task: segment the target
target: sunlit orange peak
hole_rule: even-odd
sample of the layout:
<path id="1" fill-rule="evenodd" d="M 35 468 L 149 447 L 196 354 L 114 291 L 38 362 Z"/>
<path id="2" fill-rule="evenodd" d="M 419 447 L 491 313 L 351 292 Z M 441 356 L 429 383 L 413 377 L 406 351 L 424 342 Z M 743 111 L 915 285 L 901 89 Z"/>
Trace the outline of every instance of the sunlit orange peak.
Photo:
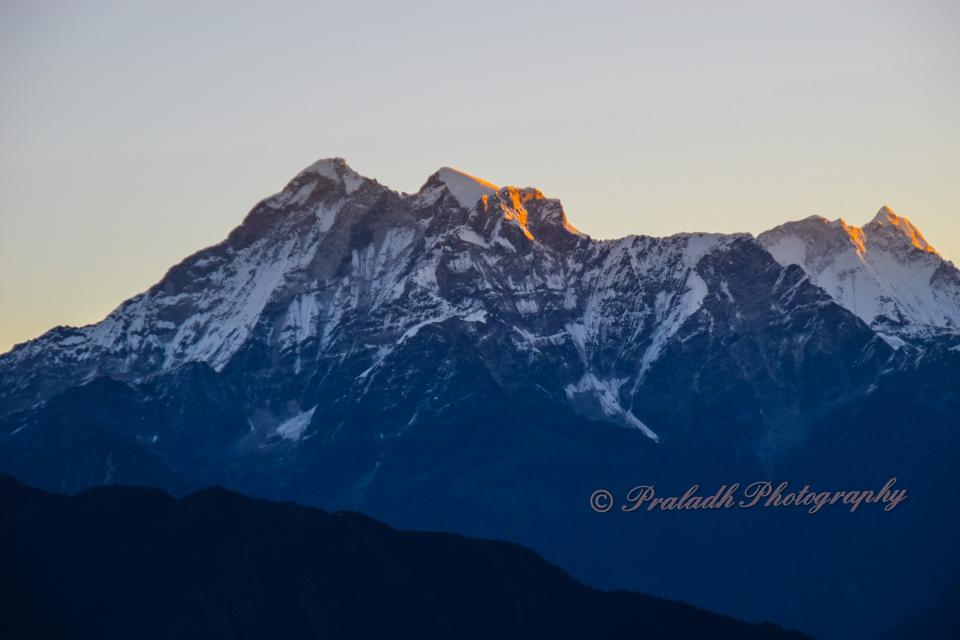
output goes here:
<path id="1" fill-rule="evenodd" d="M 928 243 L 918 228 L 913 225 L 907 217 L 899 216 L 888 206 L 884 205 L 878 212 L 871 222 L 872 225 L 889 226 L 895 228 L 908 238 L 913 246 L 920 251 L 939 255 L 937 251 Z"/>

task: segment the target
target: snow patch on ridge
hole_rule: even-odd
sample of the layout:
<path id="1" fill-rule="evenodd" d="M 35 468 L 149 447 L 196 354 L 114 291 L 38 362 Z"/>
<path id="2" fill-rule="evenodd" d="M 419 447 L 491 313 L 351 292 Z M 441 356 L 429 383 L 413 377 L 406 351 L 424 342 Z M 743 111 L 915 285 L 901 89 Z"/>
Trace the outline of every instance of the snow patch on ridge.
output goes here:
<path id="1" fill-rule="evenodd" d="M 364 178 L 354 171 L 346 162 L 343 158 L 325 158 L 317 161 L 305 169 L 303 173 L 314 173 L 343 184 L 347 194 L 351 194 L 360 188 L 364 182 Z"/>
<path id="2" fill-rule="evenodd" d="M 308 427 L 316 409 L 316 406 L 306 411 L 302 412 L 283 422 L 276 428 L 276 433 L 282 438 L 287 440 L 296 441 L 300 440 L 306 428 Z"/>
<path id="3" fill-rule="evenodd" d="M 499 187 L 491 183 L 456 169 L 448 167 L 443 167 L 437 173 L 438 178 L 443 182 L 449 192 L 464 209 L 472 209 L 483 195 L 489 195 L 498 191 Z"/>
<path id="4" fill-rule="evenodd" d="M 687 319 L 699 310 L 708 292 L 707 284 L 697 273 L 691 270 L 688 275 L 685 290 L 678 300 L 674 301 L 675 294 L 661 292 L 657 294 L 655 304 L 656 328 L 652 336 L 650 345 L 645 352 L 642 358 L 638 381 L 643 379 L 650 367 L 658 358 L 662 349 L 676 333 Z"/>
<path id="5" fill-rule="evenodd" d="M 325 158 L 317 161 L 310 165 L 305 171 L 315 173 L 333 180 L 339 180 L 340 176 L 337 170 L 338 164 L 343 162 L 342 159 L 336 158 Z"/>
<path id="6" fill-rule="evenodd" d="M 619 389 L 626 380 L 621 379 L 601 380 L 594 373 L 587 371 L 576 384 L 570 384 L 565 387 L 565 392 L 568 399 L 580 407 L 581 411 L 591 417 L 599 411 L 602 417 L 609 421 L 640 430 L 647 437 L 658 442 L 660 437 L 619 403 Z"/>

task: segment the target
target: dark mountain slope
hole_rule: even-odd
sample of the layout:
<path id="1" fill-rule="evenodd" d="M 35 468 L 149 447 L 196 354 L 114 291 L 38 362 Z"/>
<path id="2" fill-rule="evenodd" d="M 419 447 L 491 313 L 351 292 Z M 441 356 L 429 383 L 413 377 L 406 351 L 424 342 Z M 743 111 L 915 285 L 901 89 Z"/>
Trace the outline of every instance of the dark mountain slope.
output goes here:
<path id="1" fill-rule="evenodd" d="M 960 588 L 955 578 L 952 592 L 944 596 L 933 606 L 910 615 L 877 640 L 914 640 L 918 639 L 929 640 L 954 640 L 960 636 Z"/>
<path id="2" fill-rule="evenodd" d="M 769 625 L 750 625 L 677 603 L 626 592 L 605 593 L 585 587 L 529 550 L 516 545 L 443 534 L 398 531 L 354 512 L 329 513 L 292 504 L 252 500 L 216 487 L 176 500 L 157 490 L 115 487 L 96 488 L 72 497 L 43 493 L 0 475 L 0 554 L 5 614 L 0 621 L 4 637 L 135 638 L 381 638 L 385 637 L 450 638 L 694 638 L 781 639 L 803 637 Z"/>

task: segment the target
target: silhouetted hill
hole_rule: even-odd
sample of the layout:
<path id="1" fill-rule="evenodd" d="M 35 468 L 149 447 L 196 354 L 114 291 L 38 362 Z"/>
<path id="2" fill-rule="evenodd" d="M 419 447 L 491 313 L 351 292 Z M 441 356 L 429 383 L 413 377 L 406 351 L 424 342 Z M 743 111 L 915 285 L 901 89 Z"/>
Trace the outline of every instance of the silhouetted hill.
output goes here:
<path id="1" fill-rule="evenodd" d="M 913 640 L 921 638 L 925 640 L 953 640 L 960 637 L 960 586 L 944 596 L 934 605 L 907 617 L 882 637 L 882 640 Z"/>
<path id="2" fill-rule="evenodd" d="M 207 489 L 177 500 L 158 490 L 115 486 L 92 489 L 74 496 L 51 494 L 25 486 L 12 478 L 0 475 L 0 554 L 5 610 L 0 627 L 1 637 L 140 638 L 397 638 L 641 637 L 646 638 L 803 638 L 771 625 L 751 625 L 675 602 L 627 592 L 606 593 L 586 587 L 523 546 L 445 534 L 399 531 L 354 512 L 330 513 L 293 504 L 255 500 L 219 488 Z"/>

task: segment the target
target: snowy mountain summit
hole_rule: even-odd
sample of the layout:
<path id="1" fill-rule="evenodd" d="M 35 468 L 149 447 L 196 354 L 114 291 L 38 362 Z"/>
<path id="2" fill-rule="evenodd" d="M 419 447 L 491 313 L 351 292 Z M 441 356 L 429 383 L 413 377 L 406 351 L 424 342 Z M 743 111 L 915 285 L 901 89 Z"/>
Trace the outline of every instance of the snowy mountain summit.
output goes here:
<path id="1" fill-rule="evenodd" d="M 499 187 L 491 183 L 456 169 L 448 167 L 443 167 L 437 172 L 437 176 L 443 183 L 449 192 L 463 208 L 472 208 L 474 204 L 484 196 L 488 196 L 498 191 Z"/>
<path id="2" fill-rule="evenodd" d="M 942 258 L 912 223 L 885 206 L 863 227 L 852 226 L 842 219 L 831 221 L 819 216 L 786 223 L 759 235 L 757 240 L 783 265 L 798 264 L 815 284 L 827 291 L 832 297 L 867 323 L 892 344 L 943 334 L 960 334 L 960 273 L 952 263 Z"/>

